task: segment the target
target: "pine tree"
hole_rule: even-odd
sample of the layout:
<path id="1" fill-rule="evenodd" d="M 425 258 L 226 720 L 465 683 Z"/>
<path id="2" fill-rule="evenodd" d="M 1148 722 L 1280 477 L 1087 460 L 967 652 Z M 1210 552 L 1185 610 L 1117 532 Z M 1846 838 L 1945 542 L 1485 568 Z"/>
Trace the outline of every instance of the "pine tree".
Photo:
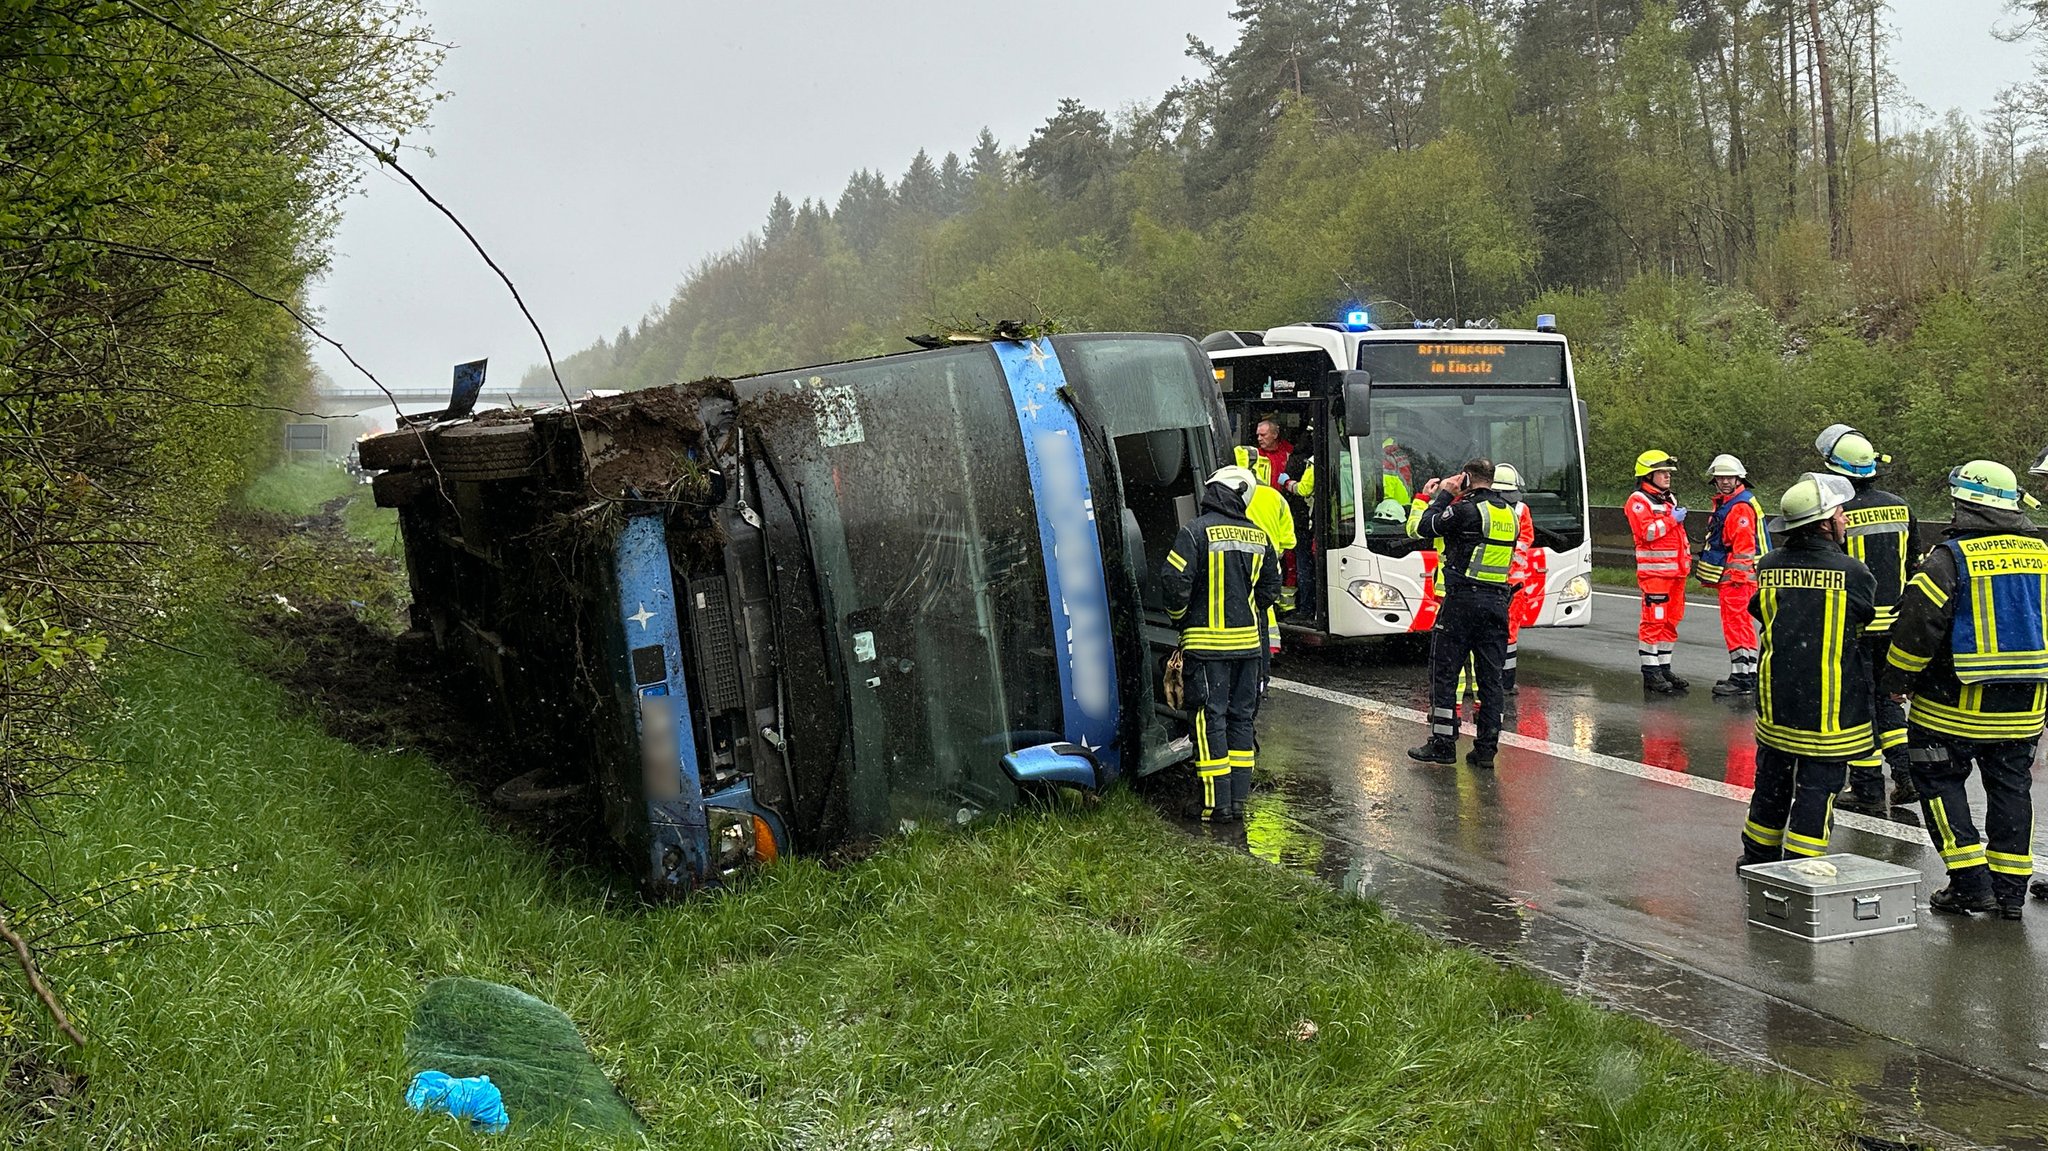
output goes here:
<path id="1" fill-rule="evenodd" d="M 1113 158 L 1108 121 L 1102 112 L 1089 108 L 1077 99 L 1062 99 L 1057 112 L 1038 130 L 1020 154 L 1020 168 L 1026 176 L 1046 184 L 1056 197 L 1069 198 L 1077 197 L 1091 182 L 1110 173 Z"/>
<path id="2" fill-rule="evenodd" d="M 771 246 L 779 244 L 791 235 L 794 223 L 795 215 L 791 202 L 784 194 L 778 191 L 774 197 L 764 231 L 765 240 Z"/>
<path id="3" fill-rule="evenodd" d="M 920 214 L 937 214 L 941 209 L 943 190 L 938 172 L 924 149 L 919 149 L 896 189 L 897 202 L 906 210 Z"/>
<path id="4" fill-rule="evenodd" d="M 940 166 L 939 179 L 941 194 L 941 211 L 948 216 L 956 213 L 964 206 L 966 194 L 970 180 L 958 154 L 949 151 Z"/>
<path id="5" fill-rule="evenodd" d="M 980 132 L 968 159 L 968 173 L 971 180 L 977 182 L 989 181 L 999 186 L 1007 183 L 1009 178 L 1009 163 L 997 140 L 988 128 L 984 127 Z"/>

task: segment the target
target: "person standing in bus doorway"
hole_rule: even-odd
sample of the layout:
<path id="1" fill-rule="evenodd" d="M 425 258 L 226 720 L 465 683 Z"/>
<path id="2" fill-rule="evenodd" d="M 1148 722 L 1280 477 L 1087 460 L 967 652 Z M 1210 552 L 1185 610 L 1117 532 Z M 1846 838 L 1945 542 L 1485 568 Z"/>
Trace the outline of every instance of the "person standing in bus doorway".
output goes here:
<path id="1" fill-rule="evenodd" d="M 1541 610 L 1543 593 L 1541 557 L 1534 545 L 1533 513 L 1522 497 L 1522 481 L 1517 469 L 1505 462 L 1495 467 L 1493 489 L 1515 508 L 1517 519 L 1517 543 L 1508 580 L 1511 594 L 1506 645 L 1501 679 L 1503 696 L 1511 696 L 1517 693 L 1518 638 L 1521 628 L 1534 623 Z"/>
<path id="2" fill-rule="evenodd" d="M 1667 453 L 1655 449 L 1639 454 L 1635 464 L 1637 486 L 1624 505 L 1632 533 L 1642 607 L 1639 628 L 1639 654 L 1645 691 L 1667 695 L 1685 691 L 1690 683 L 1672 672 L 1671 663 L 1679 624 L 1684 614 L 1686 577 L 1690 561 L 1690 548 L 1682 528 L 1687 509 L 1677 503 L 1671 486 L 1679 462 Z"/>
<path id="3" fill-rule="evenodd" d="M 1428 483 L 1422 493 L 1431 500 L 1419 523 L 1422 533 L 1443 538 L 1445 594 L 1432 639 L 1430 739 L 1407 753 L 1420 762 L 1449 764 L 1456 761 L 1458 671 L 1472 656 L 1479 690 L 1475 743 L 1466 761 L 1476 768 L 1494 768 L 1504 703 L 1501 678 L 1506 650 L 1510 594 L 1508 582 L 1516 547 L 1519 520 L 1513 506 L 1493 490 L 1494 464 L 1486 458 L 1469 460 L 1460 474 Z"/>
<path id="4" fill-rule="evenodd" d="M 1277 487 L 1281 475 L 1287 472 L 1295 446 L 1285 439 L 1277 422 L 1269 417 L 1259 421 L 1254 430 L 1255 444 L 1248 446 L 1241 445 L 1236 450 L 1236 463 L 1252 471 L 1260 484 Z"/>
<path id="5" fill-rule="evenodd" d="M 1278 555 L 1265 531 L 1246 517 L 1247 504 L 1258 485 L 1247 468 L 1224 467 L 1209 477 L 1203 492 L 1204 512 L 1181 528 L 1159 574 L 1168 614 L 1179 628 L 1184 702 L 1194 733 L 1198 792 L 1188 814 L 1210 821 L 1241 821 L 1255 763 L 1255 724 L 1267 655 L 1264 635 L 1266 614 L 1280 593 Z"/>
<path id="6" fill-rule="evenodd" d="M 1929 833 L 1948 870 L 1948 885 L 1929 899 L 1935 911 L 1953 914 L 1992 912 L 2019 921 L 2033 867 L 2031 769 L 2044 725 L 2044 698 L 2048 690 L 2048 544 L 2033 536 L 2013 470 L 1995 462 L 1977 459 L 1952 470 L 1947 481 L 1955 513 L 1941 543 L 1931 550 L 1908 581 L 1892 630 L 1879 688 L 1907 707 L 1909 764 Z M 1972 817 L 1965 785 L 1973 768 L 1980 772 L 1987 805 L 1982 834 Z"/>
<path id="7" fill-rule="evenodd" d="M 1757 701 L 1755 787 L 1741 837 L 1743 865 L 1773 862 L 1789 856 L 1819 856 L 1827 852 L 1833 806 L 1847 778 L 1848 762 L 1874 745 L 1871 669 L 1859 634 L 1875 613 L 1875 581 L 1865 566 L 1842 550 L 1847 528 L 1842 509 L 1855 492 L 1841 477 L 1807 472 L 1785 492 L 1769 529 L 1782 544 L 1757 564 L 1755 593 L 1744 612 L 1762 623 Z"/>
<path id="8" fill-rule="evenodd" d="M 1694 570 L 1700 581 L 1717 593 L 1722 629 L 1731 664 L 1730 676 L 1714 684 L 1711 693 L 1717 697 L 1753 696 L 1758 684 L 1759 642 L 1756 627 L 1748 609 L 1755 592 L 1755 574 L 1758 561 L 1769 545 L 1743 463 L 1732 454 L 1721 454 L 1711 462 L 1708 474 L 1715 488 L 1714 509 L 1709 522 L 1705 547 Z"/>
<path id="9" fill-rule="evenodd" d="M 1870 569 L 1877 581 L 1877 615 L 1864 634 L 1874 668 L 1886 664 L 1890 635 L 1914 560 L 1910 549 L 1915 520 L 1905 499 L 1874 486 L 1878 465 L 1891 460 L 1877 452 L 1869 439 L 1846 424 L 1832 424 L 1814 442 L 1829 472 L 1846 478 L 1857 492 L 1844 511 L 1849 526 L 1845 549 Z M 1876 698 L 1877 748 L 1851 763 L 1849 795 L 1840 802 L 1843 809 L 1883 816 L 1894 805 L 1909 805 L 1918 801 L 1906 755 L 1906 716 L 1903 708 L 1881 693 Z M 1889 802 L 1885 790 L 1885 769 L 1889 763 L 1892 786 Z"/>
<path id="10" fill-rule="evenodd" d="M 1295 446 L 1284 438 L 1278 423 L 1269 417 L 1255 425 L 1255 445 L 1235 448 L 1235 464 L 1250 470 L 1258 485 L 1279 490 L 1288 479 L 1288 468 L 1295 454 Z M 1281 552 L 1282 582 L 1281 598 L 1276 607 L 1277 613 L 1294 611 L 1297 585 L 1296 562 L 1293 544 Z M 1270 641 L 1278 651 L 1279 633 L 1275 627 Z M 1291 525 L 1287 534 L 1294 535 Z"/>

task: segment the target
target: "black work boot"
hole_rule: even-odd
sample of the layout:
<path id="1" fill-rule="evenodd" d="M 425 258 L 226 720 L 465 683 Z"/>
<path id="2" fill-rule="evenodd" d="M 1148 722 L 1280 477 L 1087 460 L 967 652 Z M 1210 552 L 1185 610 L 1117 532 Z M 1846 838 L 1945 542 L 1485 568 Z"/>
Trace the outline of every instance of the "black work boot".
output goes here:
<path id="1" fill-rule="evenodd" d="M 1838 809 L 1879 817 L 1886 815 L 1890 810 L 1880 782 L 1869 790 L 1859 787 L 1842 792 L 1838 798 L 1836 805 Z"/>
<path id="2" fill-rule="evenodd" d="M 1652 666 L 1642 668 L 1643 686 L 1646 693 L 1665 695 L 1673 695 L 1681 690 L 1669 677 L 1661 667 Z"/>
<path id="3" fill-rule="evenodd" d="M 1665 679 L 1678 691 L 1683 692 L 1690 688 L 1689 681 L 1679 676 L 1671 670 L 1670 665 L 1662 665 L 1661 670 Z"/>
<path id="4" fill-rule="evenodd" d="M 1928 901 L 1932 910 L 1946 914 L 1967 915 L 1972 912 L 1998 912 L 2000 908 L 1998 901 L 1988 886 L 1960 888 L 1958 881 L 1952 878 L 1947 886 L 1933 894 Z"/>
<path id="5" fill-rule="evenodd" d="M 1908 807 L 1915 805 L 1920 801 L 1920 794 L 1908 775 L 1894 774 L 1890 796 L 1890 802 L 1893 806 Z"/>
<path id="6" fill-rule="evenodd" d="M 2028 887 L 2027 880 L 2021 877 L 1992 873 L 1991 892 L 1996 902 L 1999 917 L 2006 920 L 2019 921 L 2023 919 Z"/>
<path id="7" fill-rule="evenodd" d="M 1450 765 L 1456 763 L 1456 746 L 1454 741 L 1433 737 L 1423 745 L 1409 749 L 1407 754 L 1411 759 L 1421 762 Z"/>
<path id="8" fill-rule="evenodd" d="M 1468 753 L 1466 757 L 1466 763 L 1473 767 L 1482 769 L 1491 770 L 1495 768 L 1495 749 L 1483 749 L 1475 745 Z"/>
<path id="9" fill-rule="evenodd" d="M 1713 684 L 1712 694 L 1717 697 L 1737 697 L 1753 695 L 1757 690 L 1756 675 L 1749 673 L 1733 673 L 1726 679 Z"/>

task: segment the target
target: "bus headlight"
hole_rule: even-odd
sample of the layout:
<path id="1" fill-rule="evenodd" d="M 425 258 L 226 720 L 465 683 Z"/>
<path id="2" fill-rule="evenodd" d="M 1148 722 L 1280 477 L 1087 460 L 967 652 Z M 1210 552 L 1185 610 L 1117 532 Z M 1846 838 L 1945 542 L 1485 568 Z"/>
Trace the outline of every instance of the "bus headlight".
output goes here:
<path id="1" fill-rule="evenodd" d="M 1589 598 L 1592 588 L 1589 578 L 1583 574 L 1574 577 L 1566 583 L 1559 596 L 1560 602 L 1571 602 L 1583 600 Z"/>
<path id="2" fill-rule="evenodd" d="M 1349 594 L 1364 607 L 1375 610 L 1405 610 L 1407 606 L 1404 596 L 1396 589 L 1386 584 L 1368 580 L 1355 580 L 1348 585 Z"/>

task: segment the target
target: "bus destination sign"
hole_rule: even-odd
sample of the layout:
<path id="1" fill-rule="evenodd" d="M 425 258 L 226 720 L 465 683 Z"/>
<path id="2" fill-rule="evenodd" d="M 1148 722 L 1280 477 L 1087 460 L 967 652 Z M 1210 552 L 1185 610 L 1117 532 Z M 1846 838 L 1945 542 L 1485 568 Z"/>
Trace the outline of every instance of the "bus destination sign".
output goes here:
<path id="1" fill-rule="evenodd" d="M 1561 345 L 1553 343 L 1526 343 L 1449 340 L 1445 341 L 1392 341 L 1360 343 L 1359 367 L 1371 374 L 1375 382 L 1399 383 L 1527 384 L 1563 383 L 1563 357 Z"/>

